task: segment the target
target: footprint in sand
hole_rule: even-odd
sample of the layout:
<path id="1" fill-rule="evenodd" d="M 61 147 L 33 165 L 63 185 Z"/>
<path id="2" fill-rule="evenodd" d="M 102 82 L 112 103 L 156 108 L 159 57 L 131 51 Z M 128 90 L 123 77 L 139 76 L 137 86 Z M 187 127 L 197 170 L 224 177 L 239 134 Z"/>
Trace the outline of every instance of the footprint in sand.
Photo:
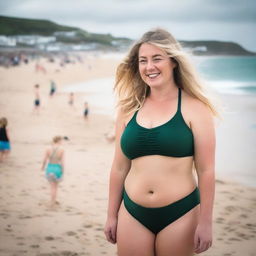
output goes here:
<path id="1" fill-rule="evenodd" d="M 45 239 L 45 240 L 50 241 L 54 240 L 54 237 L 50 236 L 46 236 Z"/>
<path id="2" fill-rule="evenodd" d="M 79 256 L 79 254 L 75 252 L 69 251 L 61 251 L 61 252 L 45 253 L 41 253 L 36 256 Z"/>
<path id="3" fill-rule="evenodd" d="M 225 221 L 225 219 L 221 217 L 218 217 L 216 220 L 217 223 L 223 224 L 223 221 Z"/>
<path id="4" fill-rule="evenodd" d="M 34 248 L 39 248 L 41 246 L 39 245 L 32 245 L 29 247 Z"/>
<path id="5" fill-rule="evenodd" d="M 65 233 L 69 236 L 73 236 L 77 235 L 77 233 L 72 231 L 69 231 Z"/>
<path id="6" fill-rule="evenodd" d="M 21 242 L 16 244 L 19 246 L 22 246 L 26 244 L 23 243 Z"/>
<path id="7" fill-rule="evenodd" d="M 103 228 L 99 227 L 101 228 L 95 228 L 96 231 L 103 231 Z"/>
<path id="8" fill-rule="evenodd" d="M 238 209 L 234 206 L 231 205 L 227 206 L 226 205 L 225 210 L 227 210 L 229 212 L 234 212 Z"/>
<path id="9" fill-rule="evenodd" d="M 23 215 L 19 216 L 19 219 L 31 219 L 33 217 L 29 216 L 21 216 Z"/>
<path id="10" fill-rule="evenodd" d="M 244 219 L 247 219 L 249 217 L 245 214 L 240 214 L 242 215 L 238 216 Z"/>
<path id="11" fill-rule="evenodd" d="M 249 235 L 242 233 L 236 233 L 237 236 L 245 240 L 250 240 L 250 235 Z"/>
<path id="12" fill-rule="evenodd" d="M 232 237 L 227 240 L 231 241 L 243 241 L 241 239 L 233 237 Z"/>
<path id="13" fill-rule="evenodd" d="M 92 228 L 92 225 L 90 224 L 86 224 L 88 225 L 83 225 L 83 227 L 88 228 Z"/>

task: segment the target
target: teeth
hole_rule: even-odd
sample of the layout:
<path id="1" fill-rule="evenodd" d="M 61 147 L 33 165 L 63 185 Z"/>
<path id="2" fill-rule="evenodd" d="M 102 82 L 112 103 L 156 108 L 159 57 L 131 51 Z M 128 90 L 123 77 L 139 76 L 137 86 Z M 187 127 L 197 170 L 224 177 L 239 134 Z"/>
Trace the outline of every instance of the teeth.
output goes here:
<path id="1" fill-rule="evenodd" d="M 151 78 L 153 78 L 159 75 L 157 74 L 151 74 L 147 75 Z"/>

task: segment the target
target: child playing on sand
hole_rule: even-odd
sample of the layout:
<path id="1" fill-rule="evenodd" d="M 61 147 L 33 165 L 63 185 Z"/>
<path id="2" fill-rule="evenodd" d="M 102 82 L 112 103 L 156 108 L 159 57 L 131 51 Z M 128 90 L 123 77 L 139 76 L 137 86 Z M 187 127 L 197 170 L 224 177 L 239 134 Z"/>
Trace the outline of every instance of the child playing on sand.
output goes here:
<path id="1" fill-rule="evenodd" d="M 52 146 L 46 150 L 41 170 L 45 170 L 45 173 L 46 177 L 50 184 L 51 194 L 51 206 L 54 206 L 59 203 L 56 201 L 58 184 L 61 180 L 64 172 L 64 150 L 61 146 L 63 138 L 67 140 L 67 137 L 55 136 L 52 140 Z M 45 168 L 46 165 L 46 169 Z"/>
<path id="2" fill-rule="evenodd" d="M 10 151 L 10 144 L 8 131 L 7 126 L 8 122 L 7 118 L 4 117 L 0 119 L 0 162 L 1 162 L 9 155 Z"/>
<path id="3" fill-rule="evenodd" d="M 35 100 L 34 101 L 34 112 L 38 114 L 39 114 L 40 104 L 40 95 L 39 84 L 36 84 L 34 87 Z"/>

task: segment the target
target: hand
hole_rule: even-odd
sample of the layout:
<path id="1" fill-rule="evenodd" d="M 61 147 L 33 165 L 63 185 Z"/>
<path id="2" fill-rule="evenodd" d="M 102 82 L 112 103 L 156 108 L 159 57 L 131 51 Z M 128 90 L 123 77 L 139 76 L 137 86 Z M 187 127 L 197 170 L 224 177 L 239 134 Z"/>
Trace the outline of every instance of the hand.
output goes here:
<path id="1" fill-rule="evenodd" d="M 194 252 L 198 254 L 207 250 L 211 247 L 212 243 L 212 225 L 208 223 L 206 224 L 201 224 L 199 223 L 196 229 L 194 237 Z"/>
<path id="2" fill-rule="evenodd" d="M 115 244 L 116 242 L 116 238 L 117 222 L 117 218 L 108 218 L 106 222 L 104 232 L 107 240 L 111 243 Z"/>

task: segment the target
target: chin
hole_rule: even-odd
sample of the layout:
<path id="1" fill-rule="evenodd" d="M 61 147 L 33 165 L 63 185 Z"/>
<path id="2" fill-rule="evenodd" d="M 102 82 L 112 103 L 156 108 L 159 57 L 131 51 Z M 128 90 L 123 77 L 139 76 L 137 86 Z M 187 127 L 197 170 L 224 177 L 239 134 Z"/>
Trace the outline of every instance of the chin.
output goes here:
<path id="1" fill-rule="evenodd" d="M 153 88 L 158 87 L 160 87 L 162 83 L 160 82 L 162 81 L 148 81 L 146 82 L 148 86 Z"/>

